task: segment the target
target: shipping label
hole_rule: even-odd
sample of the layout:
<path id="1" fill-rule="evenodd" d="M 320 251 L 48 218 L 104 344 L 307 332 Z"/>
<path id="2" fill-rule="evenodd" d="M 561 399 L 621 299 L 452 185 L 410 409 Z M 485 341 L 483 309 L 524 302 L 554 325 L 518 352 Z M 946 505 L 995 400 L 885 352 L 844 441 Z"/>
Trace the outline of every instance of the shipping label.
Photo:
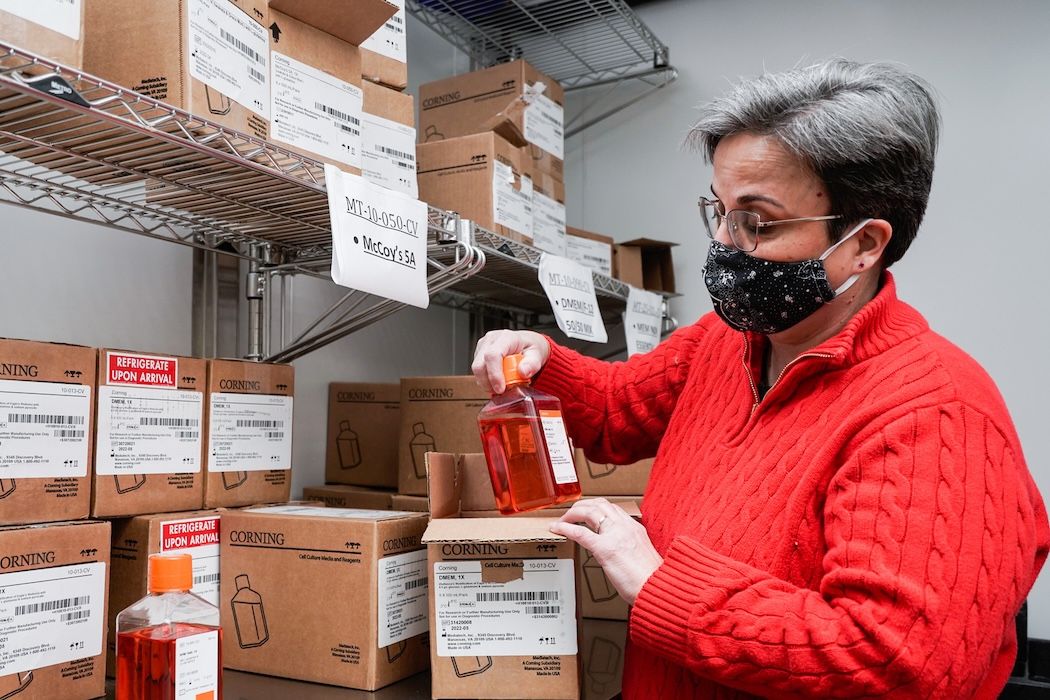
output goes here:
<path id="1" fill-rule="evenodd" d="M 191 75 L 219 93 L 233 100 L 268 120 L 270 116 L 270 106 L 268 69 L 269 39 L 267 30 L 229 0 L 189 0 L 189 67 Z M 212 113 L 222 114 L 228 111 L 228 106 L 223 106 L 221 96 L 217 96 L 214 104 L 209 100 Z"/>
<path id="2" fill-rule="evenodd" d="M 172 700 L 212 700 L 219 696 L 220 675 L 219 660 L 219 631 L 212 631 L 179 638 L 175 644 L 174 676 L 175 682 L 175 692 Z"/>
<path id="3" fill-rule="evenodd" d="M 566 257 L 598 273 L 608 276 L 612 276 L 612 247 L 607 243 L 592 240 L 578 236 L 568 235 L 566 239 Z"/>
<path id="4" fill-rule="evenodd" d="M 249 508 L 252 512 L 272 514 L 311 517 L 340 518 L 376 521 L 400 518 L 419 514 L 402 511 L 360 509 L 291 505 L 277 505 Z"/>
<path id="5" fill-rule="evenodd" d="M 87 475 L 91 402 L 91 387 L 71 384 L 0 380 L 0 479 L 33 478 L 82 477 Z"/>
<path id="6" fill-rule="evenodd" d="M 578 482 L 572 451 L 568 439 L 563 417 L 559 411 L 540 411 L 540 420 L 544 434 L 544 438 L 556 483 L 561 484 Z"/>
<path id="7" fill-rule="evenodd" d="M 96 562 L 4 574 L 0 575 L 0 676 L 8 675 L 98 655 L 102 652 L 103 615 L 106 578 L 106 564 Z"/>
<path id="8" fill-rule="evenodd" d="M 159 551 L 163 553 L 189 554 L 192 558 L 193 581 L 192 592 L 218 607 L 220 587 L 219 579 L 220 565 L 220 531 L 221 519 L 218 515 L 167 521 L 161 523 Z"/>
<path id="9" fill-rule="evenodd" d="M 534 246 L 539 249 L 565 258 L 567 250 L 565 208 L 564 204 L 537 191 L 533 192 L 533 232 Z"/>
<path id="10" fill-rule="evenodd" d="M 427 552 L 426 549 L 378 559 L 378 647 L 383 648 L 427 632 L 429 628 L 428 619 L 428 599 Z"/>
<path id="11" fill-rule="evenodd" d="M 439 656 L 520 656 L 577 654 L 577 640 L 575 597 L 575 567 L 572 559 L 519 559 L 515 560 L 447 561 L 434 563 L 436 634 Z M 502 570 L 494 575 L 485 575 L 484 570 Z"/>
<path id="12" fill-rule="evenodd" d="M 209 417 L 209 470 L 214 472 L 241 471 L 286 470 L 291 468 L 292 408 L 293 397 L 267 395 L 212 393 Z"/>
<path id="13" fill-rule="evenodd" d="M 608 338 L 595 293 L 592 271 L 574 261 L 544 252 L 540 258 L 539 275 L 541 286 L 548 297 L 559 328 L 569 337 L 601 343 L 607 342 Z"/>
<path id="14" fill-rule="evenodd" d="M 81 36 L 81 24 L 83 0 L 0 0 L 0 10 L 60 33 L 75 40 L 79 40 Z"/>
<path id="15" fill-rule="evenodd" d="M 492 161 L 494 166 L 492 187 L 493 213 L 495 225 L 506 227 L 526 237 L 532 238 L 532 198 L 533 190 L 530 178 L 522 176 L 517 187 L 515 185 L 517 179 L 512 167 L 498 161 Z"/>
<path id="16" fill-rule="evenodd" d="M 388 0 L 399 8 L 397 12 L 379 29 L 371 36 L 359 45 L 361 49 L 365 49 L 402 63 L 407 63 L 407 47 L 405 27 L 405 0 Z"/>
<path id="17" fill-rule="evenodd" d="M 625 332 L 627 343 L 627 352 L 629 357 L 633 355 L 650 351 L 659 343 L 661 333 L 663 300 L 661 295 L 630 286 L 628 296 L 627 307 L 624 313 Z"/>
<path id="18" fill-rule="evenodd" d="M 274 50 L 271 54 L 271 138 L 356 168 L 361 167 L 362 109 L 363 92 L 360 88 Z"/>
<path id="19" fill-rule="evenodd" d="M 564 159 L 564 133 L 563 129 L 564 113 L 563 107 L 542 93 L 539 84 L 526 87 L 526 99 L 528 103 L 524 115 L 524 135 L 527 141 L 541 148 L 548 153 L 559 159 Z"/>
<path id="20" fill-rule="evenodd" d="M 202 392 L 104 385 L 99 387 L 98 419 L 96 449 L 96 471 L 97 475 L 196 473 L 201 469 L 203 398 Z"/>
<path id="21" fill-rule="evenodd" d="M 417 169 L 415 150 L 416 130 L 409 126 L 379 116 L 363 113 L 362 118 L 362 149 L 361 166 L 365 179 L 374 184 L 403 193 L 413 198 L 418 198 Z"/>

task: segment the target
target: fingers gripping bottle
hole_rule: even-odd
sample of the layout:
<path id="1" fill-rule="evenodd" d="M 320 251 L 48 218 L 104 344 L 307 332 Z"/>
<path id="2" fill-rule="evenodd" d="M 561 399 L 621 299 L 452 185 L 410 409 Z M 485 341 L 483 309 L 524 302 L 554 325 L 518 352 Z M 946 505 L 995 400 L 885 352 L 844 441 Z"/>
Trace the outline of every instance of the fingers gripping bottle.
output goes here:
<path id="1" fill-rule="evenodd" d="M 116 700 L 167 700 L 175 698 L 209 698 L 221 700 L 221 633 L 218 608 L 192 593 L 192 557 L 187 554 L 156 554 L 149 557 L 149 594 L 117 615 L 117 675 Z"/>
<path id="2" fill-rule="evenodd" d="M 518 368 L 523 356 L 519 354 L 503 358 L 503 371 L 507 386 L 503 394 L 495 395 L 479 414 L 478 422 L 497 506 L 501 513 L 508 514 L 538 509 L 579 499 L 581 492 L 562 416 L 560 400 L 531 388 L 529 380 L 521 375 Z"/>

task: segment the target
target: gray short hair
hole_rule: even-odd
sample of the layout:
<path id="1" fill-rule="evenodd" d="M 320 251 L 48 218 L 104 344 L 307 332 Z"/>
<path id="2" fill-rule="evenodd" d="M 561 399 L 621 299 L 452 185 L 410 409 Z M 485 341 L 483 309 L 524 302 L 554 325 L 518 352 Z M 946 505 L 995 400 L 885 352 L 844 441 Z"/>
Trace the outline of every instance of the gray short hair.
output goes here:
<path id="1" fill-rule="evenodd" d="M 775 137 L 806 163 L 827 186 L 834 212 L 844 217 L 832 227 L 831 240 L 838 240 L 851 223 L 870 217 L 886 219 L 893 226 L 893 235 L 882 259 L 886 268 L 901 258 L 914 239 L 925 212 L 931 187 L 940 121 L 931 88 L 923 79 L 887 63 L 858 63 L 836 58 L 812 66 L 741 81 L 727 94 L 707 104 L 688 138 L 711 161 L 720 139 L 736 133 L 746 132 Z"/>

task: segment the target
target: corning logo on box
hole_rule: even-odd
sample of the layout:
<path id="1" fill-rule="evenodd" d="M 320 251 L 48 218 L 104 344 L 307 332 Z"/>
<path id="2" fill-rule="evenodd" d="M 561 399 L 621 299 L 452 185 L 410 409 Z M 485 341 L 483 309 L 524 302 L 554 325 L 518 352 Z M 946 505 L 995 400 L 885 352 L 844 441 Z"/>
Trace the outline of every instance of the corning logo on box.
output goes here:
<path id="1" fill-rule="evenodd" d="M 454 388 L 448 387 L 442 387 L 438 388 L 426 388 L 410 389 L 408 393 L 410 400 L 444 400 L 455 399 L 455 392 Z"/>
<path id="2" fill-rule="evenodd" d="M 428 109 L 441 106 L 459 101 L 461 98 L 461 92 L 457 90 L 452 92 L 441 95 L 428 98 L 423 101 L 423 108 Z"/>
<path id="3" fill-rule="evenodd" d="M 483 543 L 452 543 L 442 545 L 441 551 L 444 556 L 475 556 L 498 555 L 507 555 L 509 551 L 507 546 L 503 544 Z"/>
<path id="4" fill-rule="evenodd" d="M 39 373 L 39 369 L 38 365 L 13 363 L 0 363 L 0 376 L 33 377 L 38 377 Z"/>
<path id="5" fill-rule="evenodd" d="M 373 401 L 375 400 L 375 392 L 369 391 L 342 391 L 337 393 L 337 401 L 342 402 L 350 402 Z M 388 403 L 396 403 L 396 401 L 391 401 Z"/>
<path id="6" fill-rule="evenodd" d="M 262 390 L 262 386 L 261 382 L 254 380 L 244 380 L 224 379 L 219 381 L 219 388 L 224 390 L 245 391 L 249 391 L 258 392 Z"/>
<path id="7" fill-rule="evenodd" d="M 285 536 L 283 532 L 256 531 L 240 530 L 234 530 L 230 532 L 230 542 L 235 543 L 263 545 L 279 545 L 283 546 L 285 543 Z"/>
<path id="8" fill-rule="evenodd" d="M 45 552 L 35 552 L 11 555 L 7 555 L 0 557 L 0 569 L 7 569 L 29 567 L 55 563 L 56 557 L 54 550 Z"/>
<path id="9" fill-rule="evenodd" d="M 178 363 L 176 358 L 158 357 L 120 353 L 107 353 L 107 365 L 106 384 L 115 384 L 177 388 Z"/>

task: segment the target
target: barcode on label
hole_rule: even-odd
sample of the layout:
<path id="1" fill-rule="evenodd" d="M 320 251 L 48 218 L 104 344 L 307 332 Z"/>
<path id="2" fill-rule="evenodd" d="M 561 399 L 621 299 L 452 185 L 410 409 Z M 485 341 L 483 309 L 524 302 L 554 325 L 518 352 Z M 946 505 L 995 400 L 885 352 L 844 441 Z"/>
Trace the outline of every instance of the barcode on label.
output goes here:
<path id="1" fill-rule="evenodd" d="M 82 438 L 86 435 L 84 430 L 54 430 L 54 437 L 61 438 Z"/>
<path id="2" fill-rule="evenodd" d="M 525 606 L 525 614 L 530 615 L 547 615 L 558 614 L 561 610 L 560 606 Z"/>
<path id="3" fill-rule="evenodd" d="M 14 615 L 18 616 L 43 612 L 51 612 L 84 605 L 90 603 L 90 596 L 81 596 L 25 605 L 16 606 L 14 610 Z"/>
<path id="4" fill-rule="evenodd" d="M 264 59 L 259 53 L 224 29 L 220 29 L 220 34 L 225 41 L 236 48 L 247 57 L 261 65 L 265 65 Z"/>
<path id="5" fill-rule="evenodd" d="M 356 136 L 360 136 L 360 131 L 352 127 L 342 124 L 337 124 L 341 130 Z"/>
<path id="6" fill-rule="evenodd" d="M 178 431 L 177 435 L 179 439 L 196 439 L 199 435 L 199 431 Z"/>
<path id="7" fill-rule="evenodd" d="M 91 614 L 91 610 L 81 610 L 60 615 L 60 621 L 65 622 L 70 622 L 90 618 Z"/>
<path id="8" fill-rule="evenodd" d="M 555 601 L 559 600 L 560 596 L 558 591 L 521 591 L 517 592 L 503 592 L 481 593 L 476 594 L 478 602 L 532 602 Z"/>
<path id="9" fill-rule="evenodd" d="M 13 414 L 8 414 L 8 422 L 13 423 L 49 424 L 68 425 L 83 425 L 85 421 L 84 416 L 55 415 L 55 414 Z"/>
<path id="10" fill-rule="evenodd" d="M 395 149 L 389 148 L 382 145 L 377 145 L 376 148 L 377 152 L 410 161 L 415 161 L 415 155 Z"/>
<path id="11" fill-rule="evenodd" d="M 404 587 L 405 592 L 413 590 L 427 585 L 427 578 L 424 577 L 406 582 Z"/>
<path id="12" fill-rule="evenodd" d="M 219 581 L 221 575 L 217 574 L 210 574 L 193 577 L 193 585 L 196 586 L 206 584 L 214 583 Z"/>
<path id="13" fill-rule="evenodd" d="M 147 426 L 185 427 L 194 427 L 199 425 L 199 419 L 183 418 L 168 418 L 142 417 L 140 420 L 140 425 Z"/>
<path id="14" fill-rule="evenodd" d="M 248 68 L 249 76 L 261 83 L 265 82 L 266 78 L 265 74 L 249 66 Z"/>
<path id="15" fill-rule="evenodd" d="M 271 439 L 280 439 L 284 437 L 284 431 L 276 431 L 274 432 L 266 432 L 264 437 Z"/>
<path id="16" fill-rule="evenodd" d="M 397 166 L 403 169 L 410 170 L 414 170 L 414 164 L 407 163 L 403 161 L 395 161 Z"/>
<path id="17" fill-rule="evenodd" d="M 236 421 L 236 427 L 245 428 L 284 428 L 284 420 L 247 420 L 243 419 Z"/>
<path id="18" fill-rule="evenodd" d="M 360 125 L 360 119 L 342 111 L 319 102 L 315 102 L 315 108 L 329 115 L 350 123 L 356 125 Z"/>

